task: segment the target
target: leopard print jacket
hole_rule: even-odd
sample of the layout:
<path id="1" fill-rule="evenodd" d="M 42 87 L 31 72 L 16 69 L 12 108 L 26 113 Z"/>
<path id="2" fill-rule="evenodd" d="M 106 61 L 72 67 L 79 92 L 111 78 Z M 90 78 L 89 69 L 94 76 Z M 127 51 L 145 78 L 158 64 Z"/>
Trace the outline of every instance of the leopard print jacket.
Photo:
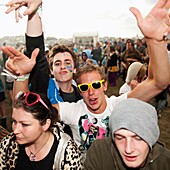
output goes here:
<path id="1" fill-rule="evenodd" d="M 62 127 L 57 123 L 53 126 L 52 131 L 55 136 L 56 136 L 59 143 L 56 154 L 55 153 L 55 158 L 53 166 L 53 170 L 77 170 L 81 170 L 83 169 L 82 156 L 77 146 L 72 140 L 69 136 L 64 133 L 63 132 L 60 127 Z M 19 151 L 19 146 L 13 133 L 11 133 L 2 139 L 2 140 L 0 144 L 0 170 L 14 170 L 17 162 Z"/>

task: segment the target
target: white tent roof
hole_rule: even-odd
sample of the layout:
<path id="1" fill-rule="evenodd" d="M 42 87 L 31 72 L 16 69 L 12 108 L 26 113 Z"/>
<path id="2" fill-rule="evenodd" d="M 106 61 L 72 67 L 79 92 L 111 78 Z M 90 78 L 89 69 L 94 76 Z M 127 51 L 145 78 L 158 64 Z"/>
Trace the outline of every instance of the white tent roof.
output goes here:
<path id="1" fill-rule="evenodd" d="M 98 32 L 76 32 L 78 33 L 74 33 L 73 36 L 74 37 L 91 37 L 98 36 Z"/>

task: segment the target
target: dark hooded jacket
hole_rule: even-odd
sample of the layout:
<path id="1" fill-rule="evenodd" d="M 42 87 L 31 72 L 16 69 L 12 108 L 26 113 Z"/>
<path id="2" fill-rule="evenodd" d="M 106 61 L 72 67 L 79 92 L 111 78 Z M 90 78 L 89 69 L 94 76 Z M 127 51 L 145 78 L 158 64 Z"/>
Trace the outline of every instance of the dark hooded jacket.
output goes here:
<path id="1" fill-rule="evenodd" d="M 103 139 L 97 140 L 94 141 L 88 151 L 87 154 L 84 166 L 84 170 L 130 170 L 124 165 L 122 160 L 117 149 L 116 148 L 114 143 L 111 138 L 112 137 L 108 137 Z M 141 168 L 135 169 L 138 170 L 170 170 L 170 150 L 166 149 L 162 143 L 158 142 L 154 145 L 154 146 L 152 150 L 150 152 L 147 158 L 145 166 Z"/>

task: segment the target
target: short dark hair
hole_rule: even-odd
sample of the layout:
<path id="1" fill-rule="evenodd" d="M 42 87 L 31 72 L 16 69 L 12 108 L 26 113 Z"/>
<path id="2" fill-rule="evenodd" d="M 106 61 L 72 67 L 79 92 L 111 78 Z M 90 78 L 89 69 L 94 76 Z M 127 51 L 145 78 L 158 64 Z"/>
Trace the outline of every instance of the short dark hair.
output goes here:
<path id="1" fill-rule="evenodd" d="M 52 68 L 54 57 L 57 53 L 62 53 L 66 52 L 70 53 L 70 54 L 72 57 L 74 64 L 74 68 L 77 68 L 78 67 L 77 56 L 74 52 L 72 48 L 71 48 L 67 45 L 61 45 L 57 44 L 53 46 L 49 51 L 49 60 L 50 68 Z"/>

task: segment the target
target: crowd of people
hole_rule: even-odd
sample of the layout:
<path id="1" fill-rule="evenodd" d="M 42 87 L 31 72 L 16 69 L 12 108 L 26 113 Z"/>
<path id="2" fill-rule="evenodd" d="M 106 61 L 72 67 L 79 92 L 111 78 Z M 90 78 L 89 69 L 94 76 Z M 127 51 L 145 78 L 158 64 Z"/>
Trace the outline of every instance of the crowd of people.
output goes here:
<path id="1" fill-rule="evenodd" d="M 25 50 L 22 51 L 10 46 L 2 46 L 0 50 L 9 57 L 4 66 L 6 76 L 15 78 L 12 88 L 13 89 L 12 98 L 12 132 L 6 132 L 2 134 L 4 136 L 0 144 L 0 169 L 53 169 L 85 169 L 89 170 L 120 169 L 162 169 L 166 170 L 170 169 L 170 151 L 163 144 L 158 141 L 160 134 L 158 123 L 157 107 L 153 107 L 149 102 L 167 89 L 170 83 L 170 66 L 168 58 L 168 53 L 166 37 L 170 32 L 170 21 L 169 16 L 170 0 L 159 0 L 147 16 L 143 18 L 139 10 L 133 7 L 129 8 L 136 18 L 139 27 L 145 38 L 135 40 L 129 39 L 125 41 L 120 38 L 114 42 L 107 41 L 102 46 L 100 42 L 97 42 L 95 47 L 85 47 L 78 56 L 79 51 L 68 45 L 55 44 L 47 51 L 45 51 L 44 36 L 41 17 L 39 13 L 43 5 L 41 0 L 12 0 L 7 5 L 7 14 L 15 10 L 16 21 L 19 22 L 21 15 L 19 11 L 23 6 L 27 7 L 23 14 L 28 16 L 25 38 Z M 121 87 L 119 95 L 108 97 L 106 93 L 108 85 L 112 86 L 116 86 L 118 76 L 121 76 L 125 84 Z"/>

